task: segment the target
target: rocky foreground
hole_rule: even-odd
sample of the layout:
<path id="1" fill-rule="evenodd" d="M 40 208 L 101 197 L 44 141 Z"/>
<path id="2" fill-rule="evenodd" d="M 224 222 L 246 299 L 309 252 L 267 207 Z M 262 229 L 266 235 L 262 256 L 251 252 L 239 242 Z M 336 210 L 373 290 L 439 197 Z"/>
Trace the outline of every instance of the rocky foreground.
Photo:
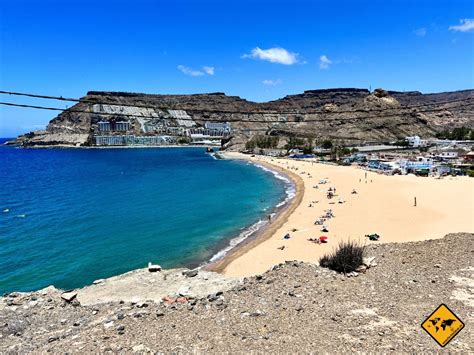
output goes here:
<path id="1" fill-rule="evenodd" d="M 348 277 L 314 265 L 297 262 L 289 262 L 279 265 L 262 275 L 243 280 L 231 289 L 223 292 L 217 291 L 206 297 L 180 297 L 178 303 L 174 297 L 162 303 L 148 302 L 118 301 L 85 306 L 76 297 L 67 301 L 61 291 L 51 288 L 32 293 L 13 293 L 0 299 L 0 353 L 51 352 L 206 352 L 214 353 L 243 351 L 280 352 L 326 352 L 333 353 L 354 351 L 373 352 L 435 352 L 443 350 L 419 326 L 441 302 L 449 306 L 465 324 L 465 328 L 450 342 L 444 350 L 467 353 L 474 351 L 474 234 L 451 234 L 442 239 L 414 243 L 370 245 L 366 255 L 374 257 L 377 264 L 356 276 Z"/>

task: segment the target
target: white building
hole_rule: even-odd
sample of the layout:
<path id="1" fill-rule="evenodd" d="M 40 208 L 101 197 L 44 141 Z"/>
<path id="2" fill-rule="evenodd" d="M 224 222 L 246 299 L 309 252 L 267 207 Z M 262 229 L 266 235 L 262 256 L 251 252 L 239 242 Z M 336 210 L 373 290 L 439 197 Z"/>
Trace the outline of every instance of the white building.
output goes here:
<path id="1" fill-rule="evenodd" d="M 222 131 L 230 132 L 231 131 L 231 127 L 230 123 L 226 122 L 205 122 L 204 126 L 206 129 Z"/>
<path id="2" fill-rule="evenodd" d="M 106 121 L 100 121 L 102 122 L 98 122 L 99 130 L 102 132 L 111 131 L 111 127 L 110 122 Z"/>
<path id="3" fill-rule="evenodd" d="M 173 137 L 163 135 L 159 136 L 146 136 L 124 135 L 120 135 L 108 136 L 104 135 L 102 136 L 95 136 L 95 144 L 101 146 L 112 146 L 135 145 L 164 145 L 176 143 Z"/>
<path id="4" fill-rule="evenodd" d="M 457 151 L 443 151 L 435 155 L 435 159 L 436 158 L 440 160 L 446 160 L 457 159 L 459 155 Z"/>
<path id="5" fill-rule="evenodd" d="M 418 136 L 412 136 L 410 137 L 405 137 L 405 139 L 408 143 L 410 147 L 416 148 L 421 146 L 422 145 L 422 141 L 420 137 Z"/>
<path id="6" fill-rule="evenodd" d="M 229 136 L 231 128 L 229 122 L 206 122 L 203 127 L 195 128 L 191 128 L 187 130 L 188 136 L 194 141 L 201 142 L 205 140 L 213 140 L 215 141 L 223 139 Z"/>
<path id="7" fill-rule="evenodd" d="M 126 131 L 130 130 L 131 125 L 129 121 L 120 121 L 113 123 L 112 123 L 108 121 L 101 121 L 99 122 L 98 123 L 99 131 L 103 132 L 118 131 Z"/>
<path id="8" fill-rule="evenodd" d="M 130 122 L 126 121 L 119 121 L 114 124 L 115 131 L 128 131 L 130 128 Z"/>
<path id="9" fill-rule="evenodd" d="M 399 162 L 400 167 L 404 173 L 411 172 L 415 170 L 424 169 L 428 169 L 428 170 L 432 169 L 433 165 L 433 160 L 430 158 L 428 158 L 420 156 L 415 159 L 416 160 L 401 159 Z"/>

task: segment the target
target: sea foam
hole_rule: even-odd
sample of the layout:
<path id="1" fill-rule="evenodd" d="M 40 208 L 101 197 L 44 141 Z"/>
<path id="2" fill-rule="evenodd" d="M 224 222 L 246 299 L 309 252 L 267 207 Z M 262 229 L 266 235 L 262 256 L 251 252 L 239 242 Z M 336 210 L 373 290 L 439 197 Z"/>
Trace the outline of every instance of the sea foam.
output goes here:
<path id="1" fill-rule="evenodd" d="M 244 229 L 238 236 L 230 240 L 229 244 L 224 248 L 219 251 L 211 257 L 209 261 L 210 263 L 215 262 L 221 259 L 227 255 L 229 251 L 230 251 L 239 245 L 258 231 L 263 227 L 268 224 L 268 220 L 261 220 L 261 219 L 249 227 Z M 275 178 L 284 182 L 285 186 L 285 193 L 286 197 L 280 202 L 276 205 L 273 212 L 269 214 L 272 219 L 276 215 L 276 211 L 281 208 L 285 205 L 296 196 L 296 188 L 293 182 L 286 176 L 272 169 L 266 167 L 257 163 L 248 162 L 249 165 L 252 165 L 272 174 Z"/>

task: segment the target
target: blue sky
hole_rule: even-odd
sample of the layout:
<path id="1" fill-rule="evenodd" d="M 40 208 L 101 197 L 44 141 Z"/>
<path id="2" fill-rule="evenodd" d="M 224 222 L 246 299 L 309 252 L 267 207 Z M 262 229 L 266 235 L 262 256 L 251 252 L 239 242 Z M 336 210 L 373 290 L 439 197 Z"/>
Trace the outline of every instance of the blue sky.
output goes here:
<path id="1" fill-rule="evenodd" d="M 378 88 L 432 92 L 474 88 L 474 1 L 442 1 L 336 1 L 145 1 L 141 0 L 125 1 L 52 1 L 0 0 L 0 90 L 30 92 L 59 96 L 80 97 L 90 90 L 131 91 L 149 93 L 197 93 L 218 91 L 256 101 L 266 101 L 312 89 L 340 87 Z M 45 126 L 55 113 L 0 106 L 0 136 L 12 136 Z M 65 107 L 65 103 L 16 98 L 0 95 L 2 101 Z"/>

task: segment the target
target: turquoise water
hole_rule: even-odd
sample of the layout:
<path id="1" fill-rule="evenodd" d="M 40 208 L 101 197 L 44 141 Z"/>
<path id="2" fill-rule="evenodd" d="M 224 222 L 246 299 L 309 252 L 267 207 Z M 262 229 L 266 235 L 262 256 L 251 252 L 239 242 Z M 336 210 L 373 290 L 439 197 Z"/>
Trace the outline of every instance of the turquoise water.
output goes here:
<path id="1" fill-rule="evenodd" d="M 35 290 L 52 284 L 65 289 L 80 287 L 90 283 L 96 279 L 108 277 L 146 266 L 149 260 L 166 268 L 197 265 L 209 259 L 244 229 L 265 216 L 285 196 L 285 184 L 270 173 L 244 162 L 216 160 L 205 153 L 203 148 L 128 149 L 21 149 L 1 147 L 0 155 L 0 292 Z"/>

